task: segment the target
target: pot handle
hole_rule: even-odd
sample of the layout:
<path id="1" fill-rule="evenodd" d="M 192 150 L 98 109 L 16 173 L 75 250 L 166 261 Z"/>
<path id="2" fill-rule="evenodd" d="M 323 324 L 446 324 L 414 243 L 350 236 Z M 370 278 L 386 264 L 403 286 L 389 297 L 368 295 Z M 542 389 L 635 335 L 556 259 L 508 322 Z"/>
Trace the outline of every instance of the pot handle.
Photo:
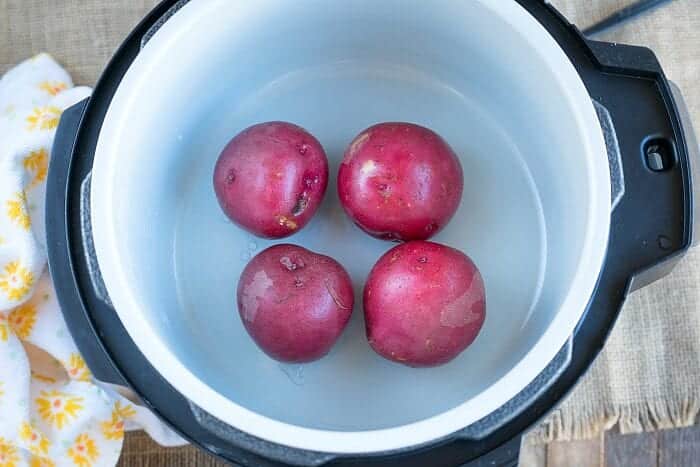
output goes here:
<path id="1" fill-rule="evenodd" d="M 686 102 L 680 89 L 673 81 L 669 81 L 671 92 L 680 118 L 688 152 L 688 160 L 690 171 L 692 190 L 693 222 L 691 236 L 691 246 L 694 247 L 700 244 L 700 147 L 694 127 Z"/>
<path id="2" fill-rule="evenodd" d="M 676 144 L 685 144 L 686 156 L 683 161 L 687 166 L 688 178 L 685 196 L 689 198 L 685 203 L 691 207 L 688 216 L 691 220 L 688 230 L 688 246 L 693 247 L 700 244 L 700 148 L 685 100 L 680 90 L 676 84 L 669 80 L 667 80 L 672 100 L 671 104 L 675 109 L 679 120 L 680 130 L 676 138 Z M 687 250 L 683 250 L 680 254 L 673 254 L 634 275 L 630 284 L 630 291 L 638 290 L 670 274 Z M 662 250 L 670 249 L 670 243 L 665 235 L 659 235 L 657 239 L 657 246 Z M 679 148 L 673 147 L 670 152 L 680 153 Z M 646 164 L 650 164 L 648 159 Z M 668 245 L 663 243 L 668 241 Z"/>
<path id="3" fill-rule="evenodd" d="M 605 108 L 613 124 L 612 128 L 619 142 L 624 182 L 623 195 L 613 208 L 610 238 L 615 247 L 609 254 L 628 258 L 626 264 L 620 266 L 630 278 L 625 294 L 655 282 L 670 273 L 691 245 L 700 216 L 695 215 L 693 177 L 691 171 L 697 164 L 698 149 L 691 123 L 679 92 L 666 77 L 654 53 L 647 48 L 622 44 L 585 40 L 596 70 L 583 76 L 591 97 Z M 617 237 L 626 239 L 616 242 Z"/>
<path id="4" fill-rule="evenodd" d="M 127 382 L 115 367 L 108 353 L 98 338 L 98 332 L 86 311 L 85 305 L 77 292 L 77 284 L 74 267 L 65 267 L 66 262 L 73 263 L 66 244 L 49 245 L 49 267 L 54 286 L 62 291 L 58 296 L 62 312 L 68 328 L 76 344 L 96 380 L 107 383 L 125 386 Z M 68 108 L 62 113 L 52 148 L 46 195 L 46 216 L 47 236 L 52 239 L 66 238 L 69 233 L 52 231 L 62 224 L 56 220 L 56 216 L 66 216 L 66 205 L 59 200 L 66 198 L 58 193 L 67 191 L 68 172 L 74 152 L 76 138 L 89 98 Z M 84 205 L 85 183 L 81 187 L 81 230 L 89 229 L 89 203 Z M 105 305 L 103 312 L 114 312 L 109 301 L 101 298 Z M 96 266 L 95 255 L 89 252 L 88 263 Z M 94 282 L 93 267 L 90 274 Z"/>

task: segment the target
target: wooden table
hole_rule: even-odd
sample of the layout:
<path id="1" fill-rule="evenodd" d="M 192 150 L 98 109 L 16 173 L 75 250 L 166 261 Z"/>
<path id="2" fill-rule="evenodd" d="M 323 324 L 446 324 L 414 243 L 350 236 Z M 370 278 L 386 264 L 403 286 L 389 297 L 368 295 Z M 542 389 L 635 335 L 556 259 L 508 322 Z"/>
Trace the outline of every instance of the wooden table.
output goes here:
<path id="1" fill-rule="evenodd" d="M 521 453 L 521 467 L 700 467 L 700 427 L 666 430 L 649 433 L 622 435 L 613 431 L 607 432 L 598 439 L 586 441 L 557 442 L 544 446 L 525 446 Z"/>

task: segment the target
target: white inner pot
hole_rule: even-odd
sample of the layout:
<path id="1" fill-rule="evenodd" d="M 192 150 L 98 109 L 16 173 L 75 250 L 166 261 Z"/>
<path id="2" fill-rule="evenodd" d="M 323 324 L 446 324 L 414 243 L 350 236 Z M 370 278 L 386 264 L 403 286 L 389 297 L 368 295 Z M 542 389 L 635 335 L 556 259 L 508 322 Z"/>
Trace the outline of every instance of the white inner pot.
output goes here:
<path id="1" fill-rule="evenodd" d="M 345 453 L 372 452 L 411 446 L 445 436 L 491 413 L 525 387 L 549 362 L 573 331 L 594 289 L 606 248 L 610 209 L 609 169 L 601 130 L 591 101 L 575 69 L 548 33 L 516 2 L 497 0 L 348 0 L 331 4 L 322 0 L 193 0 L 162 27 L 132 64 L 115 95 L 101 131 L 93 170 L 92 211 L 95 244 L 100 266 L 117 313 L 140 350 L 171 385 L 196 404 L 232 426 L 262 438 L 297 448 Z M 385 361 L 372 352 L 365 339 L 360 295 L 366 275 L 379 256 L 394 245 L 363 235 L 340 210 L 334 180 L 345 145 L 362 129 L 380 121 L 410 121 L 428 126 L 445 137 L 462 159 L 465 181 L 463 201 L 453 221 L 434 239 L 467 252 L 482 270 L 487 290 L 487 318 L 481 334 L 469 349 L 445 367 L 413 369 Z M 235 292 L 239 274 L 252 255 L 275 242 L 255 238 L 230 223 L 218 207 L 211 182 L 214 162 L 229 139 L 246 126 L 266 120 L 286 120 L 302 125 L 319 138 L 329 155 L 331 179 L 323 206 L 305 230 L 285 240 L 334 257 L 349 269 L 358 299 L 350 325 L 328 356 L 310 365 L 285 365 L 267 358 L 246 334 L 236 310 Z"/>

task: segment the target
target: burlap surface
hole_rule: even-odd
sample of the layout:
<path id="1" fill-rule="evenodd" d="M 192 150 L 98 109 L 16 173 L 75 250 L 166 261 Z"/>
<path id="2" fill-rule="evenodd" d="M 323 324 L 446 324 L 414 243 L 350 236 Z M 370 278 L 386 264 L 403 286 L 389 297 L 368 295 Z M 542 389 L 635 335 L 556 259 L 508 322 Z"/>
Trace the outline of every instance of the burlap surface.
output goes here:
<path id="1" fill-rule="evenodd" d="M 622 312 L 608 343 L 591 370 L 563 405 L 532 433 L 531 440 L 566 439 L 593 436 L 601 430 L 619 424 L 620 431 L 629 432 L 694 424 L 700 404 L 700 297 L 700 251 L 689 254 L 671 276 L 631 296 Z M 27 57 L 42 51 L 49 52 L 67 68 L 78 84 L 93 84 L 110 55 L 138 20 L 155 4 L 156 0 L 0 0 L 0 73 Z M 669 77 L 678 83 L 684 92 L 691 113 L 700 128 L 700 0 L 677 0 L 668 6 L 598 38 L 648 46 L 656 52 Z M 165 450 L 154 444 L 141 433 L 127 435 L 122 461 L 123 465 L 138 466 L 217 465 L 214 460 L 190 447 Z M 585 26 L 631 2 L 631 0 L 552 0 L 574 24 Z"/>

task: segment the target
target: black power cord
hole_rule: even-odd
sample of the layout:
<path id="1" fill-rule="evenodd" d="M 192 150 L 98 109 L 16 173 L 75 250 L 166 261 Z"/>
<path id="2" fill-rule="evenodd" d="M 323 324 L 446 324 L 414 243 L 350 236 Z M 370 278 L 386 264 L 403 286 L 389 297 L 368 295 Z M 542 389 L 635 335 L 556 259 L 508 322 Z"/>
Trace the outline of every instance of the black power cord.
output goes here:
<path id="1" fill-rule="evenodd" d="M 619 25 L 672 1 L 673 0 L 640 0 L 618 11 L 589 27 L 583 31 L 584 35 L 591 36 L 598 34 L 606 30 Z"/>

